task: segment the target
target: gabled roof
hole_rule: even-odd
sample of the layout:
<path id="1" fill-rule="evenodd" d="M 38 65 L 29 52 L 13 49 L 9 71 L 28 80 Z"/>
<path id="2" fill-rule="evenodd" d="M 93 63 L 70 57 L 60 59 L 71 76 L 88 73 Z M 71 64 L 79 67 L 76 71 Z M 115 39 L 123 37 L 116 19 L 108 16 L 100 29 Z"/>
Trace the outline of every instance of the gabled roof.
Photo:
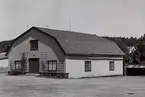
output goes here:
<path id="1" fill-rule="evenodd" d="M 120 48 L 113 42 L 109 40 L 103 38 L 96 35 L 90 34 L 81 33 L 77 32 L 68 31 L 56 30 L 44 28 L 36 27 L 38 29 L 45 33 L 50 35 L 54 37 L 59 43 L 65 52 L 66 54 L 89 55 L 98 55 L 96 54 L 103 55 L 124 55 L 124 54 Z"/>
<path id="2" fill-rule="evenodd" d="M 129 53 L 131 53 L 135 51 L 136 50 L 135 46 L 128 46 L 127 48 Z"/>
<path id="3" fill-rule="evenodd" d="M 132 46 L 128 46 L 127 49 L 129 50 L 136 47 Z"/>
<path id="4" fill-rule="evenodd" d="M 109 40 L 103 38 L 96 35 L 90 34 L 81 33 L 77 32 L 67 31 L 58 30 L 43 28 L 37 27 L 33 27 L 30 29 L 35 29 L 41 32 L 42 32 L 47 35 L 50 36 L 55 39 L 62 49 L 66 55 L 124 55 L 124 54 L 120 48 L 113 42 Z M 23 35 L 28 32 L 30 31 L 27 31 L 15 39 L 15 41 Z"/>

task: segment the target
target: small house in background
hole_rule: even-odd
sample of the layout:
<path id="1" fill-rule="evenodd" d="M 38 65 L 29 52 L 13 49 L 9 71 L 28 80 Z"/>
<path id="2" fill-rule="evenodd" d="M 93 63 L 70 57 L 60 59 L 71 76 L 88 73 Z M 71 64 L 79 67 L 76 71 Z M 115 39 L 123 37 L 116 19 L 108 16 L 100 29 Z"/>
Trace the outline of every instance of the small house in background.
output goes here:
<path id="1" fill-rule="evenodd" d="M 126 74 L 130 76 L 139 76 L 143 75 L 144 77 L 145 73 L 145 61 L 141 61 L 140 64 L 137 64 L 131 63 L 126 66 Z M 127 48 L 129 52 L 129 54 L 134 52 L 135 50 L 136 52 L 136 48 L 134 46 L 131 46 L 127 47 Z"/>
<path id="2" fill-rule="evenodd" d="M 129 46 L 127 47 L 129 54 L 135 51 L 136 50 L 134 46 Z"/>
<path id="3" fill-rule="evenodd" d="M 3 52 L 5 53 L 0 53 L 0 73 L 7 72 L 8 72 L 8 57 L 4 55 L 7 53 Z"/>
<path id="4" fill-rule="evenodd" d="M 82 33 L 69 31 L 66 31 L 50 29 L 37 27 L 33 27 L 18 37 L 13 41 L 11 46 L 7 54 L 9 58 L 9 64 L 10 70 L 20 69 L 23 67 L 25 67 L 26 72 L 33 73 L 39 73 L 43 75 L 59 77 L 61 75 L 70 78 L 94 77 L 99 76 L 108 76 L 119 75 L 123 75 L 123 58 L 124 54 L 118 46 L 113 42 L 103 38 L 96 35 Z M 22 66 L 22 59 L 25 60 L 25 66 Z"/>

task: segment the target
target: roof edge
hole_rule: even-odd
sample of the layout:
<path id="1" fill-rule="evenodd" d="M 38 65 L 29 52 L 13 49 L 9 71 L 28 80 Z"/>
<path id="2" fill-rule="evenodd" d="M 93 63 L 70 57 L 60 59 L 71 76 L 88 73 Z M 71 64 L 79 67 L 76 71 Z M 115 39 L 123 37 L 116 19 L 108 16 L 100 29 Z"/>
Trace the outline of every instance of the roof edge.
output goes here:
<path id="1" fill-rule="evenodd" d="M 115 55 L 103 54 L 67 54 L 67 56 L 81 56 L 94 57 L 103 57 L 101 56 L 106 57 L 120 57 L 125 55 Z"/>
<path id="2" fill-rule="evenodd" d="M 21 34 L 13 40 L 7 51 L 5 55 L 6 57 L 8 55 L 10 51 L 12 46 L 13 46 L 14 42 L 27 33 L 32 29 L 35 28 L 34 26 L 30 28 L 23 33 Z"/>
<path id="3" fill-rule="evenodd" d="M 41 32 L 46 35 L 54 39 L 60 47 L 61 49 L 64 53 L 66 56 L 66 53 L 62 46 L 61 46 L 59 42 L 56 38 L 49 34 L 48 34 L 36 27 L 33 27 L 40 32 Z"/>
<path id="4" fill-rule="evenodd" d="M 40 32 L 54 39 L 58 44 L 66 56 L 66 53 L 56 38 L 51 35 L 48 34 L 44 32 L 36 27 L 35 28 L 34 26 L 30 28 L 26 31 L 14 39 L 12 42 L 5 55 L 6 57 L 8 55 L 12 47 L 15 42 L 16 41 L 23 36 L 29 32 L 30 30 L 35 29 Z"/>

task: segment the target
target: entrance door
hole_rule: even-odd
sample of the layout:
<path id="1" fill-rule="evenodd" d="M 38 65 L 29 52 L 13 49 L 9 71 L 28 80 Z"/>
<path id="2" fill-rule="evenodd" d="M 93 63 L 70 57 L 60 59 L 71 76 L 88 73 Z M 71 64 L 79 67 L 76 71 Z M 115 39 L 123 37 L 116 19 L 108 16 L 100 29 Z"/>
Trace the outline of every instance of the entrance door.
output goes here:
<path id="1" fill-rule="evenodd" d="M 29 58 L 29 72 L 32 73 L 39 73 L 39 58 Z"/>

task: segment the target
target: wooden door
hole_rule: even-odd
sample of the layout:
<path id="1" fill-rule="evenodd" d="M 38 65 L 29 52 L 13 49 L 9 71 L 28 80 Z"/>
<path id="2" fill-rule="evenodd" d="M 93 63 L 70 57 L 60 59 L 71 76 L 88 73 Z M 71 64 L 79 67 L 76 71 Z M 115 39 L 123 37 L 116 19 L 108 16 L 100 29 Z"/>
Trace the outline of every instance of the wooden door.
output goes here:
<path id="1" fill-rule="evenodd" d="M 39 73 L 39 58 L 29 58 L 29 72 L 32 73 Z"/>

